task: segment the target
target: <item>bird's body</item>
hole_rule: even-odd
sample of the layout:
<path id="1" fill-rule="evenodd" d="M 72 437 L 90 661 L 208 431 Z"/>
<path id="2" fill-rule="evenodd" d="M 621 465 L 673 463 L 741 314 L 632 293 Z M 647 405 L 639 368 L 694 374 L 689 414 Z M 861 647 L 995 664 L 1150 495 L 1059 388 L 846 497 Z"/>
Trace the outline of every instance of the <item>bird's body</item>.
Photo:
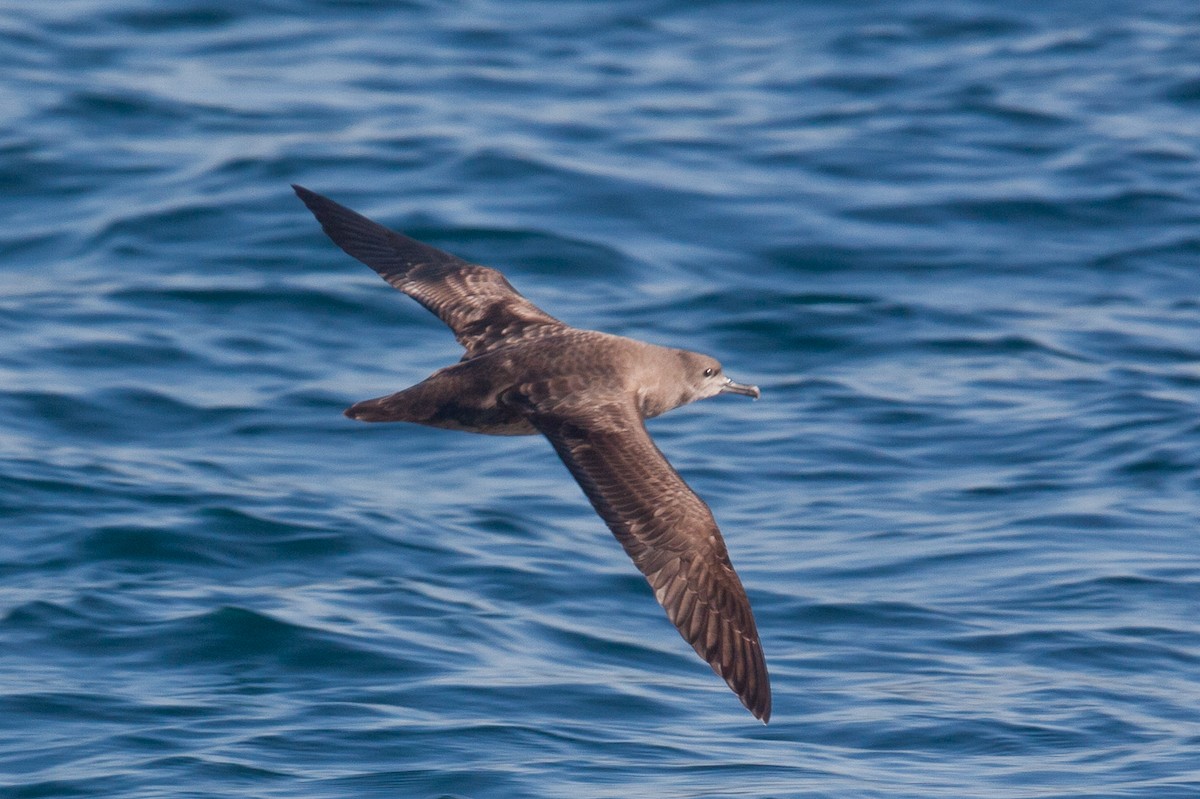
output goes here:
<path id="1" fill-rule="evenodd" d="M 596 331 L 577 329 L 563 326 L 529 339 L 495 349 L 440 370 L 413 387 L 388 396 L 356 403 L 345 414 L 360 421 L 407 421 L 430 426 L 493 435 L 538 435 L 520 398 L 543 389 L 566 400 L 586 385 L 592 398 L 602 393 L 615 397 L 628 397 L 638 408 L 642 418 L 652 418 L 691 400 L 662 386 L 657 373 L 642 374 L 643 370 L 622 368 L 623 363 L 673 365 L 688 353 Z M 550 348 L 560 355 L 551 361 L 544 356 Z"/>
<path id="2" fill-rule="evenodd" d="M 683 481 L 650 439 L 642 420 L 720 392 L 758 396 L 758 390 L 723 377 L 719 363 L 713 357 L 564 325 L 522 297 L 498 271 L 469 263 L 383 227 L 318 194 L 297 186 L 295 190 L 339 247 L 370 266 L 395 287 L 419 301 L 449 326 L 466 351 L 464 358 L 405 391 L 351 405 L 345 415 L 362 421 L 400 421 L 494 435 L 545 435 L 627 553 L 644 574 L 677 630 L 730 686 L 754 715 L 767 722 L 771 708 L 768 676 L 749 600 L 730 562 L 723 539 L 707 505 Z"/>

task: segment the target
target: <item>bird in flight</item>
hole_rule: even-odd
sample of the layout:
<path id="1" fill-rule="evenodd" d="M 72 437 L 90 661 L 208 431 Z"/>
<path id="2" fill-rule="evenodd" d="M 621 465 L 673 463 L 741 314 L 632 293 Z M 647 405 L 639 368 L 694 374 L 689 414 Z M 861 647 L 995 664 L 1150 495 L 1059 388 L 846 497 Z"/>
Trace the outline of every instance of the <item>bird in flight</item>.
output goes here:
<path id="1" fill-rule="evenodd" d="M 569 326 L 549 315 L 518 293 L 500 272 L 464 260 L 389 229 L 315 192 L 294 184 L 294 190 L 336 244 L 441 319 L 466 351 L 461 360 L 406 390 L 354 404 L 344 412 L 352 419 L 373 422 L 399 421 L 493 435 L 544 435 L 650 586 L 677 631 L 728 685 L 754 716 L 766 723 L 771 715 L 771 696 L 765 660 L 750 604 L 709 507 L 689 487 L 654 444 L 643 421 L 690 402 L 725 392 L 759 398 L 759 388 L 737 383 L 723 374 L 720 363 L 709 356 Z"/>

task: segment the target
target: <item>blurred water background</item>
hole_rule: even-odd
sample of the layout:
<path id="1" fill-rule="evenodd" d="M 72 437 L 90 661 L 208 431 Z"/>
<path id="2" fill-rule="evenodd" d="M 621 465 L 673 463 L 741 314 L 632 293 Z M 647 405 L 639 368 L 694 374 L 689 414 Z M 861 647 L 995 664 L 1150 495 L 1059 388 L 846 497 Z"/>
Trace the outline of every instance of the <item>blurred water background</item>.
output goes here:
<path id="1" fill-rule="evenodd" d="M 1155 797 L 1200 796 L 1200 13 L 1193 2 L 509 2 L 17 0 L 0 8 L 0 797 L 19 797 Z M 542 438 L 501 439 L 343 419 L 345 405 L 410 385 L 461 353 L 441 323 L 332 246 L 289 190 L 298 181 L 461 256 L 501 268 L 524 294 L 567 323 L 705 351 L 764 392 L 761 402 L 711 399 L 650 423 L 661 448 L 713 508 L 756 609 L 776 693 L 772 724 L 757 724 L 683 641 Z"/>

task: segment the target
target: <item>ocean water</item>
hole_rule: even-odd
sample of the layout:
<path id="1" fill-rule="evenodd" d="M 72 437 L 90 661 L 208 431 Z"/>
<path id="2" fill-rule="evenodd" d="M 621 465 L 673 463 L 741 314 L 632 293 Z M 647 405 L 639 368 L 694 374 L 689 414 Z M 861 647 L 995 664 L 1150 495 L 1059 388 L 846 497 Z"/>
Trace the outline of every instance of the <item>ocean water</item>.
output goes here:
<path id="1" fill-rule="evenodd" d="M 16 0 L 0 9 L 0 797 L 903 797 L 1200 797 L 1200 13 L 1193 2 L 1106 3 L 336 2 L 329 0 Z M 774 719 L 758 724 L 670 627 L 648 589 L 542 438 L 503 439 L 343 419 L 344 406 L 413 384 L 461 353 L 437 320 L 331 245 L 288 187 L 305 184 L 426 241 L 503 270 L 522 292 L 565 322 L 715 354 L 734 378 L 762 386 L 761 402 L 716 397 L 650 422 L 660 447 L 714 511 L 754 605 L 774 684 Z"/>

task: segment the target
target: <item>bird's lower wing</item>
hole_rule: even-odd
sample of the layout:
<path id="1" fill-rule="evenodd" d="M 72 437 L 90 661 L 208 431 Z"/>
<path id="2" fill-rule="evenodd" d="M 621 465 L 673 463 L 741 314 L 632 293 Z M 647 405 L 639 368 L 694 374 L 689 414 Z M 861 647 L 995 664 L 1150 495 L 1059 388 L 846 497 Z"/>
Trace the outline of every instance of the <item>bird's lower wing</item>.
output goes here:
<path id="1" fill-rule="evenodd" d="M 530 421 L 548 438 L 601 517 L 647 579 L 677 630 L 728 684 L 754 716 L 766 722 L 770 717 L 771 699 L 767 669 L 749 600 L 730 562 L 723 539 L 709 508 L 687 485 L 654 444 L 633 404 L 615 403 L 572 410 L 559 407 L 542 412 L 530 399 Z"/>

